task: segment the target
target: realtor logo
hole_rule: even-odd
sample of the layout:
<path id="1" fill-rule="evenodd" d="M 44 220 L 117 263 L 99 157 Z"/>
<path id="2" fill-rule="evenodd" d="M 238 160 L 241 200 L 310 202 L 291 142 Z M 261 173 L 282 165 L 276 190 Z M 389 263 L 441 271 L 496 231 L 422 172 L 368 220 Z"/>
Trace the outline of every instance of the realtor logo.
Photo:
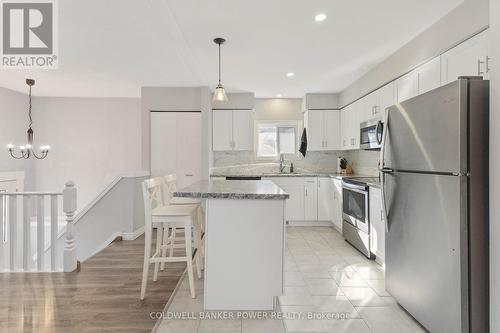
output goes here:
<path id="1" fill-rule="evenodd" d="M 35 0 L 27 1 L 0 0 L 2 24 L 1 25 L 1 68 L 24 69 L 40 68 L 51 69 L 57 68 L 57 51 L 56 16 L 57 14 L 55 1 L 51 0 L 39 1 Z"/>

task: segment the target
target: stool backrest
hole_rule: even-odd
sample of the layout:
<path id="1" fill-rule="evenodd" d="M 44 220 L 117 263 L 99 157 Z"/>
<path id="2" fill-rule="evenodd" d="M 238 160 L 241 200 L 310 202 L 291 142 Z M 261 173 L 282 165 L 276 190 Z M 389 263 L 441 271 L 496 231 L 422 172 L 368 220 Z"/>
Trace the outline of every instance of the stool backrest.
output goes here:
<path id="1" fill-rule="evenodd" d="M 148 179 L 143 182 L 143 195 L 148 196 L 149 204 L 151 210 L 157 207 L 161 206 L 165 204 L 165 200 L 163 188 L 164 184 L 163 177 L 157 177 Z"/>
<path id="2" fill-rule="evenodd" d="M 168 205 L 173 196 L 173 192 L 177 191 L 176 190 L 176 175 L 174 174 L 170 174 L 172 175 L 167 175 L 163 177 L 163 197 L 165 201 L 165 204 Z"/>

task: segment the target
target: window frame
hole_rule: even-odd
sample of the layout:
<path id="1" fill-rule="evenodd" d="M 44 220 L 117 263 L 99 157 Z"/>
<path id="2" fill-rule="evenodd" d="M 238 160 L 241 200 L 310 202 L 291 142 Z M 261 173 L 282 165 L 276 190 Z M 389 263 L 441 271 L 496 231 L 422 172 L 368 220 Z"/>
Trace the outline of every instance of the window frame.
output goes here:
<path id="1" fill-rule="evenodd" d="M 279 154 L 276 156 L 271 156 L 267 157 L 258 155 L 259 139 L 259 126 L 264 126 L 289 127 L 295 127 L 295 146 L 293 154 L 283 154 L 287 160 L 296 160 L 299 158 L 298 154 L 298 150 L 300 146 L 300 136 L 302 132 L 303 125 L 302 121 L 298 120 L 254 120 L 254 157 L 256 161 L 279 161 Z M 277 147 L 279 150 L 279 136 L 277 132 Z"/>

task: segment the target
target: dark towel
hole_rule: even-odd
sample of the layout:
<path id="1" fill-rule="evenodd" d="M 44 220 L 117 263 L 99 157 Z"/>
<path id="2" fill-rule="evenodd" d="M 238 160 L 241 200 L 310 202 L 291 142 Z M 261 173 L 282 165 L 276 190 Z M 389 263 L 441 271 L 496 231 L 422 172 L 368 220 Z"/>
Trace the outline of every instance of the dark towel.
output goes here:
<path id="1" fill-rule="evenodd" d="M 301 140 L 299 151 L 304 157 L 306 156 L 307 146 L 307 137 L 306 128 L 304 128 L 303 131 L 302 135 Z"/>

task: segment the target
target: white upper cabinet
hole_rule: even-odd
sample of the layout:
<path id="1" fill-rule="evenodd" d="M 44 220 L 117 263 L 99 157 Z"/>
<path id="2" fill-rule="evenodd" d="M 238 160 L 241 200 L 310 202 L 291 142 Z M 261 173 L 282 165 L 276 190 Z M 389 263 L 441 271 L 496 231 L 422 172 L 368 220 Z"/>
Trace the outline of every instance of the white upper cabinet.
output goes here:
<path id="1" fill-rule="evenodd" d="M 336 150 L 340 149 L 340 110 L 312 110 L 310 111 L 306 111 L 304 115 L 304 126 L 307 130 L 308 148 L 309 151 L 317 151 Z"/>
<path id="2" fill-rule="evenodd" d="M 484 31 L 453 48 L 441 55 L 441 71 L 442 85 L 456 80 L 460 76 L 482 76 L 487 78 L 490 70 L 490 60 L 488 56 L 488 49 L 487 45 L 488 31 Z"/>
<path id="3" fill-rule="evenodd" d="M 413 71 L 401 77 L 395 81 L 396 101 L 400 103 L 406 100 L 414 97 L 418 95 L 418 73 L 415 71 Z"/>
<path id="4" fill-rule="evenodd" d="M 304 115 L 304 126 L 307 132 L 307 149 L 310 151 L 320 151 L 324 149 L 324 116 L 322 111 L 307 111 Z"/>
<path id="5" fill-rule="evenodd" d="M 434 89 L 440 87 L 441 81 L 440 58 L 436 57 L 416 69 L 418 77 L 418 94 L 422 94 Z"/>
<path id="6" fill-rule="evenodd" d="M 233 129 L 233 149 L 238 151 L 253 150 L 253 111 L 251 110 L 234 110 L 233 113 L 232 125 Z"/>
<path id="7" fill-rule="evenodd" d="M 232 110 L 214 110 L 212 113 L 213 126 L 212 129 L 212 136 L 213 140 L 212 143 L 214 151 L 225 151 L 232 150 L 232 128 L 233 130 L 232 121 Z"/>
<path id="8" fill-rule="evenodd" d="M 336 150 L 340 149 L 340 110 L 324 110 L 324 133 L 325 147 L 324 145 L 325 150 Z"/>
<path id="9" fill-rule="evenodd" d="M 214 151 L 247 150 L 253 150 L 253 110 L 213 110 L 212 115 L 213 124 L 212 129 L 212 143 Z"/>
<path id="10" fill-rule="evenodd" d="M 375 109 L 375 116 L 378 117 L 383 117 L 385 109 L 395 104 L 396 103 L 395 94 L 395 86 L 394 82 L 390 82 L 390 83 L 384 86 L 378 90 L 377 91 L 379 95 L 379 107 Z"/>

